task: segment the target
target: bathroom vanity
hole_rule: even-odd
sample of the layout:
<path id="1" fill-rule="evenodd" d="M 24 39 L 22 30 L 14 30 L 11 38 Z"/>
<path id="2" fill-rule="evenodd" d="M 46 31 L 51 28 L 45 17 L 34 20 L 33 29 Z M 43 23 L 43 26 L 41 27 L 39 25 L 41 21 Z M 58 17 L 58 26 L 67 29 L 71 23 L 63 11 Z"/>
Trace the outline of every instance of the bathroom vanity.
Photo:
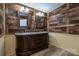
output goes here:
<path id="1" fill-rule="evenodd" d="M 27 56 L 32 54 L 43 49 L 47 48 L 48 46 L 48 32 L 28 32 L 26 33 L 15 33 L 16 39 L 16 55 L 21 56 Z"/>

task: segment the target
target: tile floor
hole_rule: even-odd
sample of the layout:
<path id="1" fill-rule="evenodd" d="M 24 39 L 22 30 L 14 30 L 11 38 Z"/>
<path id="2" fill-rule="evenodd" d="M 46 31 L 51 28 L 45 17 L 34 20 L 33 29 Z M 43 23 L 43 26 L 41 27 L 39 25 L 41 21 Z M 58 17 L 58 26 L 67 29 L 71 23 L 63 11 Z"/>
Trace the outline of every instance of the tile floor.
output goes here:
<path id="1" fill-rule="evenodd" d="M 76 55 L 64 50 L 53 46 L 52 48 L 48 48 L 43 50 L 31 55 L 32 56 L 79 56 L 77 55 Z"/>

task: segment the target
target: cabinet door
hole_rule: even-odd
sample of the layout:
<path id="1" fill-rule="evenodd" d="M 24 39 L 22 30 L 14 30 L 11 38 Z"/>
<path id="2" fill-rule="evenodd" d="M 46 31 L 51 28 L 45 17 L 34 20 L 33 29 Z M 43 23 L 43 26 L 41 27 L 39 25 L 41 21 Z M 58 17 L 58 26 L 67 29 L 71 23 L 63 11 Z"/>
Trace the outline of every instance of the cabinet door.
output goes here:
<path id="1" fill-rule="evenodd" d="M 37 46 L 35 42 L 36 39 L 37 41 L 36 35 L 33 35 L 29 37 L 29 49 L 32 50 L 36 48 L 37 48 Z"/>
<path id="2" fill-rule="evenodd" d="M 35 47 L 37 48 L 41 48 L 45 46 L 45 44 L 46 46 L 48 42 L 47 39 L 47 33 L 46 35 L 42 34 L 38 34 L 40 35 L 36 35 L 34 41 Z"/>
<path id="3" fill-rule="evenodd" d="M 24 36 L 23 39 L 24 37 L 23 41 L 24 39 L 24 44 L 23 45 L 24 49 L 22 50 L 26 51 L 30 50 L 30 44 L 29 46 L 30 42 L 29 39 L 30 41 L 29 36 Z"/>
<path id="4" fill-rule="evenodd" d="M 42 42 L 43 40 L 44 45 L 48 45 L 48 34 L 44 34 L 41 36 Z"/>
<path id="5" fill-rule="evenodd" d="M 36 48 L 40 49 L 38 48 L 41 47 L 43 44 L 41 37 L 42 36 L 38 34 L 38 36 L 37 34 L 35 38 L 37 39 L 34 39 L 34 41 Z"/>
<path id="6" fill-rule="evenodd" d="M 16 44 L 17 46 L 16 45 L 17 51 L 25 51 L 29 50 L 29 46 L 28 42 L 29 44 L 28 39 L 29 41 L 28 37 L 22 36 L 17 36 Z"/>

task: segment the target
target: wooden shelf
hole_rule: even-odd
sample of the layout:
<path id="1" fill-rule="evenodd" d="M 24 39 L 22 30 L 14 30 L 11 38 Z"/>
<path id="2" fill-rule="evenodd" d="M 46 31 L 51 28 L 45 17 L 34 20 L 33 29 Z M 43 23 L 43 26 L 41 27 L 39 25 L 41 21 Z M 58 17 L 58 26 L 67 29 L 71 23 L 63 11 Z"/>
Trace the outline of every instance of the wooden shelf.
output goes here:
<path id="1" fill-rule="evenodd" d="M 70 25 L 65 25 L 53 26 L 53 28 L 57 28 L 66 27 L 72 27 L 76 25 L 74 24 L 68 24 Z"/>
<path id="2" fill-rule="evenodd" d="M 55 11 L 55 10 L 49 13 L 50 14 L 50 21 L 49 21 L 49 31 L 52 31 L 52 32 L 69 33 L 69 34 L 79 34 L 79 13 L 78 12 L 79 12 L 79 4 L 74 4 L 72 3 L 72 4 L 66 4 L 67 6 L 65 8 L 67 8 L 67 10 L 64 11 L 64 13 L 62 12 L 63 9 L 62 9 L 62 7 L 60 7 L 58 9 L 61 9 L 61 12 L 58 10 L 58 11 Z M 57 15 L 57 14 L 61 14 L 62 16 L 61 18 L 59 18 L 60 16 L 59 15 L 58 16 L 55 16 L 55 15 Z M 51 13 L 53 13 L 53 12 L 60 12 L 60 13 L 57 13 L 57 14 L 51 14 Z M 54 16 L 55 16 L 55 17 Z"/>

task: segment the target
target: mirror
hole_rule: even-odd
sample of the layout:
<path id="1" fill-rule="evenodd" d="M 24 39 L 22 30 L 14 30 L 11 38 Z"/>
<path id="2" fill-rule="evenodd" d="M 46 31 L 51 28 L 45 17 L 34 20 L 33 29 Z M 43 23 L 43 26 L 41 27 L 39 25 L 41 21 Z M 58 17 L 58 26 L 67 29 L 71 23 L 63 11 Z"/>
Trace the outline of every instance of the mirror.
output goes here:
<path id="1" fill-rule="evenodd" d="M 20 28 L 24 28 L 27 27 L 28 24 L 26 23 L 28 23 L 27 20 L 28 19 L 20 19 Z"/>

